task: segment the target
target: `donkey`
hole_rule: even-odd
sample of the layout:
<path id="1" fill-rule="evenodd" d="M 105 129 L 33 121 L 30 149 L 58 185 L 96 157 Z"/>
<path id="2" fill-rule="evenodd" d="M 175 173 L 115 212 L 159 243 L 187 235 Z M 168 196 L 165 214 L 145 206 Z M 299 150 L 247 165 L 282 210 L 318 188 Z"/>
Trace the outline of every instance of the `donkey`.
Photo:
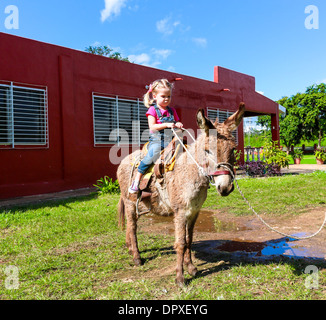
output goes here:
<path id="1" fill-rule="evenodd" d="M 165 174 L 163 186 L 154 176 L 150 186 L 152 196 L 143 200 L 139 206 L 140 210 L 147 210 L 154 214 L 165 216 L 174 215 L 175 235 L 175 248 L 177 256 L 176 275 L 176 283 L 181 286 L 184 284 L 184 272 L 183 265 L 185 264 L 190 275 L 195 276 L 198 269 L 193 265 L 191 253 L 194 226 L 201 208 L 206 199 L 210 181 L 213 181 L 220 196 L 227 196 L 234 191 L 233 176 L 229 171 L 233 171 L 234 161 L 234 151 L 236 147 L 236 143 L 232 133 L 241 123 L 245 110 L 245 104 L 241 103 L 238 110 L 223 123 L 219 123 L 218 119 L 213 123 L 205 117 L 204 110 L 199 108 L 196 116 L 198 126 L 202 132 L 194 143 L 187 148 L 189 152 L 200 167 L 209 173 L 203 175 L 203 170 L 199 170 L 198 167 L 185 151 L 178 157 L 173 171 Z M 136 198 L 128 194 L 128 189 L 132 172 L 132 164 L 142 151 L 137 151 L 124 159 L 118 168 L 117 175 L 121 190 L 121 195 L 119 203 L 120 222 L 124 227 L 126 218 L 126 244 L 136 266 L 142 265 L 137 240 L 137 221 L 139 217 L 136 211 Z M 222 171 L 217 163 L 227 164 L 227 170 Z"/>

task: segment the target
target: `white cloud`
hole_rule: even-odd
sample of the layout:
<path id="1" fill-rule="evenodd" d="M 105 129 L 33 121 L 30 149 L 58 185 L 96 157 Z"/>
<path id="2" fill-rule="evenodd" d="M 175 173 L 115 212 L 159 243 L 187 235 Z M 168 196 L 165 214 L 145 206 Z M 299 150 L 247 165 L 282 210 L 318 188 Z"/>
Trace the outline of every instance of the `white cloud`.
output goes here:
<path id="1" fill-rule="evenodd" d="M 258 93 L 262 95 L 264 95 L 264 92 L 260 91 L 255 91 Z"/>
<path id="2" fill-rule="evenodd" d="M 117 16 L 120 14 L 122 8 L 126 6 L 126 4 L 127 0 L 104 0 L 105 4 L 105 8 L 101 11 L 101 21 L 103 22 L 108 19 L 112 16 L 114 15 Z"/>
<path id="3" fill-rule="evenodd" d="M 97 47 L 95 46 L 99 46 L 102 44 L 100 42 L 96 41 L 91 45 L 93 46 Z"/>
<path id="4" fill-rule="evenodd" d="M 173 34 L 174 31 L 176 27 L 180 25 L 180 21 L 175 21 L 173 22 L 171 17 L 167 17 L 159 21 L 157 21 L 156 25 L 157 31 L 161 33 L 166 36 Z"/>
<path id="5" fill-rule="evenodd" d="M 131 62 L 138 64 L 149 66 L 149 61 L 150 63 L 151 58 L 148 54 L 144 53 L 137 55 L 129 55 L 128 58 Z"/>
<path id="6" fill-rule="evenodd" d="M 150 50 L 150 53 L 143 53 L 136 55 L 129 55 L 128 58 L 131 62 L 138 64 L 155 68 L 162 64 L 162 60 L 166 60 L 168 57 L 172 52 L 172 50 L 166 49 L 156 49 L 154 48 Z"/>
<path id="7" fill-rule="evenodd" d="M 170 56 L 172 52 L 172 50 L 166 49 L 154 49 L 154 48 L 151 50 L 154 55 L 158 58 L 160 58 L 164 60 L 168 58 L 169 54 Z"/>
<path id="8" fill-rule="evenodd" d="M 198 46 L 204 48 L 207 46 L 207 39 L 205 38 L 192 38 L 192 41 Z"/>
<path id="9" fill-rule="evenodd" d="M 133 5 L 135 6 L 128 6 L 128 8 L 130 11 L 137 12 L 139 10 L 139 6 L 137 5 Z"/>

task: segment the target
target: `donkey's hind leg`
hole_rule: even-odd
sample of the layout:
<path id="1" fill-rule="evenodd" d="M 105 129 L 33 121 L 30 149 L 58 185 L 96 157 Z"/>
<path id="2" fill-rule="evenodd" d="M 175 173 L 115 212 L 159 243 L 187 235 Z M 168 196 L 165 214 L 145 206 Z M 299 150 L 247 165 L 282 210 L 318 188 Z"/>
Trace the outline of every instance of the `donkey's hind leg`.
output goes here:
<path id="1" fill-rule="evenodd" d="M 137 221 L 135 205 L 132 203 L 128 203 L 130 204 L 126 204 L 127 225 L 126 228 L 126 242 L 129 252 L 133 257 L 133 260 L 136 266 L 140 266 L 141 264 L 141 260 L 139 251 L 138 247 L 137 234 Z"/>

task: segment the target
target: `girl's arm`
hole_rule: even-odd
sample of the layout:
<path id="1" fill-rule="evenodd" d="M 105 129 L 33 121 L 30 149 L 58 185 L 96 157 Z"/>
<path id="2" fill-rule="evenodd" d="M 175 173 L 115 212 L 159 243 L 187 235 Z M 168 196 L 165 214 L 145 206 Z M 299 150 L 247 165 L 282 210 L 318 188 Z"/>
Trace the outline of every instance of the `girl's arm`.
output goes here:
<path id="1" fill-rule="evenodd" d="M 150 130 L 151 131 L 153 132 L 163 130 L 167 128 L 175 128 L 176 126 L 177 125 L 173 123 L 169 123 L 157 124 L 156 122 L 156 118 L 150 115 L 148 115 L 148 122 Z"/>

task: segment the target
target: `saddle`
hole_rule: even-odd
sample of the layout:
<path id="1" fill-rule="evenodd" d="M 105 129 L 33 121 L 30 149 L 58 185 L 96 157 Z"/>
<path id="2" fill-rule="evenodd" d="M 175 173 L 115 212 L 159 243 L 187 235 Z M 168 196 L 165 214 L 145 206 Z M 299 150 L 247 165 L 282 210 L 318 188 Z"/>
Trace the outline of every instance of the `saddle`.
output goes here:
<path id="1" fill-rule="evenodd" d="M 163 184 L 165 180 L 165 173 L 174 170 L 175 163 L 178 155 L 183 152 L 183 148 L 178 139 L 175 136 L 173 139 L 165 149 L 161 151 L 161 154 L 158 160 L 149 168 L 147 172 L 143 177 L 140 183 L 139 188 L 142 194 L 142 198 L 150 197 L 151 193 L 146 189 L 148 189 L 153 175 L 157 178 L 160 184 Z M 144 156 L 148 153 L 147 149 L 149 142 L 148 142 L 143 146 L 142 152 Z M 182 143 L 187 147 L 185 138 Z M 137 168 L 140 162 L 140 161 L 136 165 Z"/>

